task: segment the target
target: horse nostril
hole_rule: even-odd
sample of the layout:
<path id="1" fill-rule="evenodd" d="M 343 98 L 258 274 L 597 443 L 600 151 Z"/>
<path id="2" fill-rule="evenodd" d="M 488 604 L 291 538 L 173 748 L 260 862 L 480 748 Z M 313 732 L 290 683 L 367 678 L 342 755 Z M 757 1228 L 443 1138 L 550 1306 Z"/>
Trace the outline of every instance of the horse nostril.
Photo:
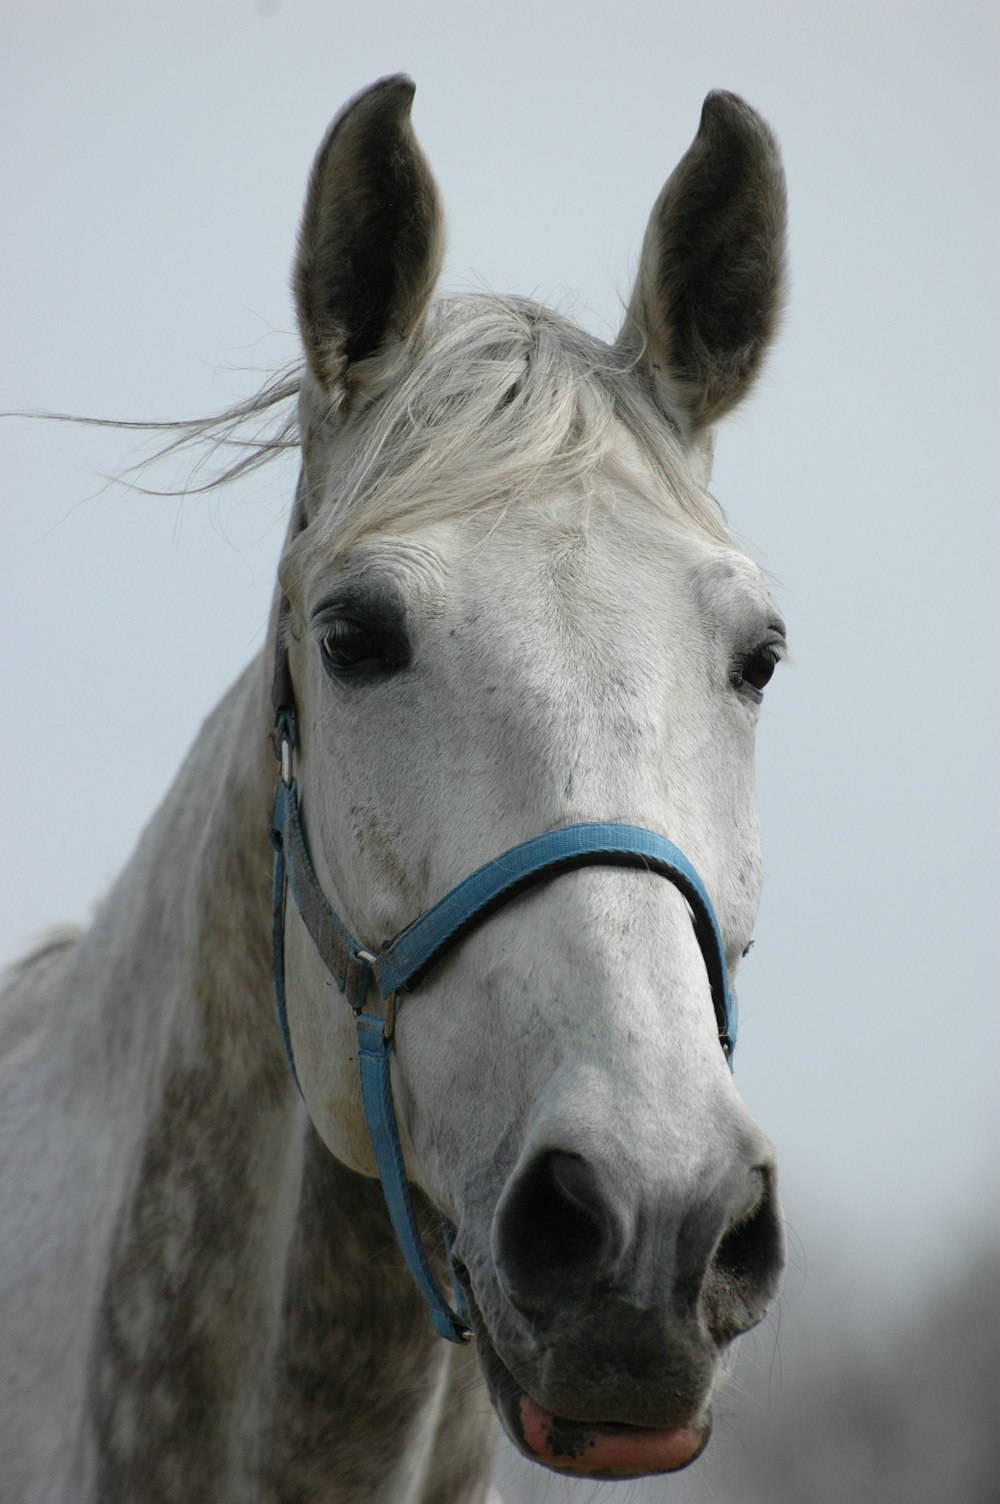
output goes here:
<path id="1" fill-rule="evenodd" d="M 566 1293 L 567 1287 L 594 1284 L 617 1251 L 617 1219 L 593 1167 L 580 1156 L 553 1149 L 540 1154 L 515 1178 L 498 1207 L 496 1230 L 497 1266 L 508 1297 L 521 1309 L 541 1309 Z"/>
<path id="2" fill-rule="evenodd" d="M 723 1236 L 712 1259 L 703 1289 L 704 1310 L 708 1325 L 718 1342 L 728 1341 L 755 1325 L 762 1319 L 777 1293 L 784 1264 L 784 1234 L 773 1171 L 770 1167 L 758 1167 L 753 1173 L 759 1179 L 760 1195 L 748 1211 L 742 1211 Z"/>

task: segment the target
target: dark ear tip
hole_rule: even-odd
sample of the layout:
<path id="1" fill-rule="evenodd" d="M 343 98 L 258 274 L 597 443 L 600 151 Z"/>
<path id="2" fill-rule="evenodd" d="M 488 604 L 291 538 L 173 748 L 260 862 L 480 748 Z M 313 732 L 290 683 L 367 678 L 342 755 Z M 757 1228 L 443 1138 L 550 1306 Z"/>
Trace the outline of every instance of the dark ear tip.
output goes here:
<path id="1" fill-rule="evenodd" d="M 745 112 L 749 107 L 742 97 L 731 91 L 720 89 L 714 89 L 707 94 L 703 106 L 703 113 L 720 113 L 736 111 Z"/>
<path id="2" fill-rule="evenodd" d="M 378 94 L 387 95 L 396 94 L 408 101 L 412 101 L 417 87 L 413 81 L 406 73 L 392 74 L 375 81 L 363 94 Z"/>
<path id="3" fill-rule="evenodd" d="M 698 135 L 738 134 L 744 137 L 753 136 L 764 143 L 776 155 L 779 151 L 777 140 L 763 117 L 739 95 L 729 91 L 719 89 L 709 92 L 704 101 Z"/>
<path id="4" fill-rule="evenodd" d="M 402 120 L 408 117 L 417 86 L 408 75 L 400 73 L 379 79 L 358 92 L 343 107 L 335 119 L 328 133 L 328 140 L 332 140 L 339 128 L 348 124 L 365 128 L 370 122 L 389 119 Z"/>

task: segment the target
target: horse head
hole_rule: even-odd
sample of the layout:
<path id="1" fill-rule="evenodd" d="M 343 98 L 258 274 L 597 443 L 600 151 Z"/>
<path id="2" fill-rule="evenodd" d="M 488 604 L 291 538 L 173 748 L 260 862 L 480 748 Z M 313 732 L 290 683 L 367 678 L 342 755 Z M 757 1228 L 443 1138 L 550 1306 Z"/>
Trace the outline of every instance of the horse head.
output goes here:
<path id="1" fill-rule="evenodd" d="M 308 191 L 293 282 L 307 362 L 300 398 L 303 471 L 282 563 L 277 647 L 297 704 L 295 777 L 316 880 L 345 927 L 373 954 L 482 864 L 541 833 L 589 822 L 618 822 L 665 836 L 687 856 L 709 895 L 730 980 L 749 944 L 762 885 L 752 746 L 763 689 L 784 650 L 784 627 L 757 568 L 738 547 L 707 490 L 714 426 L 749 390 L 773 333 L 781 297 L 785 197 L 778 148 L 766 124 L 734 95 L 709 95 L 696 138 L 654 206 L 622 332 L 610 347 L 527 300 L 480 297 L 433 301 L 444 239 L 437 188 L 409 125 L 413 85 L 393 77 L 360 94 L 336 119 L 317 156 Z M 635 864 L 584 865 L 535 884 L 473 927 L 397 1005 L 390 1082 L 407 1174 L 453 1233 L 452 1263 L 489 1391 L 509 1435 L 529 1457 L 569 1474 L 625 1476 L 686 1466 L 708 1440 L 711 1401 L 735 1338 L 761 1320 L 777 1294 L 784 1254 L 773 1150 L 738 1094 L 724 1049 L 706 960 L 683 889 Z M 364 1176 L 378 1173 L 360 1101 L 355 1026 L 304 924 L 290 915 L 283 941 L 287 1028 L 306 1109 L 331 1153 Z"/>

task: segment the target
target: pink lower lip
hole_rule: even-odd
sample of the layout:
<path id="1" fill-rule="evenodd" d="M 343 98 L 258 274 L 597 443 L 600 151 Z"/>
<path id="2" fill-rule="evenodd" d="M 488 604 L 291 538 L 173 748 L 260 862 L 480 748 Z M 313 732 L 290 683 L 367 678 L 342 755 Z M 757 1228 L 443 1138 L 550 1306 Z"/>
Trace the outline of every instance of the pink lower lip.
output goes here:
<path id="1" fill-rule="evenodd" d="M 560 1472 L 595 1477 L 632 1477 L 674 1471 L 685 1467 L 697 1457 L 705 1445 L 706 1433 L 689 1426 L 661 1430 L 638 1428 L 602 1428 L 598 1425 L 562 1421 L 523 1394 L 518 1403 L 522 1434 L 526 1449 L 536 1460 Z"/>

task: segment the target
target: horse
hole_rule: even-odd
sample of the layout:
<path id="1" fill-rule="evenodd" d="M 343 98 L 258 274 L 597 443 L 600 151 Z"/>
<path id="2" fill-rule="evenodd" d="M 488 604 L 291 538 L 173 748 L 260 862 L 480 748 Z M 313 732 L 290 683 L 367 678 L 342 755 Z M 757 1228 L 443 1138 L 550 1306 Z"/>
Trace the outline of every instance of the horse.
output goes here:
<path id="1" fill-rule="evenodd" d="M 620 337 L 607 345 L 539 304 L 512 296 L 436 295 L 444 239 L 438 190 L 410 125 L 414 84 L 398 75 L 373 84 L 342 108 L 319 149 L 308 186 L 293 275 L 304 364 L 256 403 L 257 415 L 293 392 L 301 463 L 264 649 L 214 711 L 126 868 L 84 932 L 55 934 L 12 970 L 2 1007 L 0 1467 L 6 1497 L 23 1501 L 466 1504 L 487 1499 L 498 1423 L 527 1458 L 565 1477 L 628 1478 L 685 1468 L 709 1441 L 712 1402 L 738 1341 L 776 1300 L 785 1253 L 773 1149 L 733 1084 L 734 974 L 750 942 L 762 882 L 752 743 L 765 685 L 787 649 L 778 608 L 708 492 L 715 425 L 751 388 L 776 329 L 783 295 L 785 184 L 772 130 L 736 95 L 710 93 L 694 140 L 653 207 Z"/>

